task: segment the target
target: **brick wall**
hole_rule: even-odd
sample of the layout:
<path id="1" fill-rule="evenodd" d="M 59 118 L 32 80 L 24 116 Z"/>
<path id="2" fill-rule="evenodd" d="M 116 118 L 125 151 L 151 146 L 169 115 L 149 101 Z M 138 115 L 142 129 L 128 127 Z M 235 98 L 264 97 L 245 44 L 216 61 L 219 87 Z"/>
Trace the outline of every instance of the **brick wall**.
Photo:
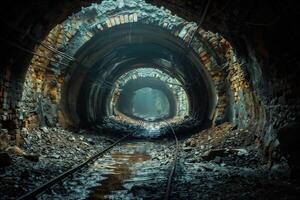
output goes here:
<path id="1" fill-rule="evenodd" d="M 58 113 L 53 110 L 58 110 L 57 105 L 60 99 L 60 86 L 62 82 L 61 74 L 59 70 L 55 70 L 52 65 L 51 60 L 57 60 L 54 53 L 48 48 L 41 44 L 36 47 L 35 50 L 36 55 L 34 55 L 28 68 L 26 75 L 22 97 L 21 104 L 22 111 L 24 116 L 23 120 L 23 124 L 25 128 L 32 129 L 41 126 L 46 126 L 44 125 L 52 126 L 56 124 L 57 120 L 56 113 Z M 54 28 L 42 42 L 44 44 L 51 47 L 56 49 L 61 43 L 62 37 L 62 29 L 60 25 L 59 25 Z"/>
<path id="2" fill-rule="evenodd" d="M 124 23 L 132 23 L 136 22 L 157 24 L 169 30 L 176 36 L 188 43 L 197 27 L 195 23 L 191 23 L 171 14 L 168 10 L 162 10 L 154 6 L 146 5 L 142 0 L 140 4 L 132 3 L 133 6 L 119 12 L 117 4 L 108 1 L 100 5 L 94 4 L 87 8 L 83 8 L 82 11 L 70 17 L 64 22 L 56 26 L 43 41 L 48 45 L 61 49 L 65 48 L 67 53 L 71 55 L 75 54 L 78 49 L 96 33 L 105 29 Z M 256 98 L 248 82 L 245 78 L 244 72 L 241 68 L 241 63 L 230 43 L 223 37 L 216 33 L 200 29 L 193 42 L 192 46 L 199 55 L 202 64 L 210 76 L 216 89 L 218 102 L 217 103 L 216 120 L 221 121 L 231 120 L 243 127 L 247 126 L 257 113 L 254 110 L 256 105 L 253 99 Z M 26 127 L 35 127 L 46 124 L 46 116 L 45 111 L 41 108 L 44 102 L 49 108 L 51 114 L 59 112 L 58 105 L 60 101 L 61 84 L 63 83 L 63 76 L 59 70 L 55 74 L 51 69 L 53 66 L 49 60 L 38 56 L 34 56 L 29 67 L 26 77 L 25 85 L 23 93 L 22 103 L 24 110 L 24 122 Z M 36 47 L 36 53 L 58 60 L 59 56 L 55 54 L 41 45 Z M 55 114 L 53 121 L 57 122 L 57 117 Z"/>

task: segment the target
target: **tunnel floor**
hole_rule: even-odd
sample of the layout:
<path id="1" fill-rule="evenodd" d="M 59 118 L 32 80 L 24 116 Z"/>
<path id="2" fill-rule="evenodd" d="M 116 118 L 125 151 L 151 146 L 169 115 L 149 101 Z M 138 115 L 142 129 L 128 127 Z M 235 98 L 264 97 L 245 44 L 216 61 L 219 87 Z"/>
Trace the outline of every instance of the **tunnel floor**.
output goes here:
<path id="1" fill-rule="evenodd" d="M 269 162 L 264 162 L 254 142 L 255 138 L 249 134 L 250 130 L 238 129 L 230 123 L 224 123 L 214 128 L 203 131 L 188 138 L 180 140 L 180 153 L 171 195 L 171 199 L 255 199 L 298 199 L 300 188 L 289 179 L 289 167 L 284 159 L 281 163 L 272 166 Z M 166 138 L 161 140 L 141 139 L 135 139 L 131 138 L 116 147 L 92 164 L 85 170 L 84 174 L 75 175 L 63 183 L 56 186 L 47 192 L 38 197 L 38 199 L 65 199 L 67 195 L 69 199 L 159 199 L 163 198 L 166 183 L 173 157 L 175 147 L 173 138 Z M 117 137 L 95 134 L 82 130 L 76 133 L 58 128 L 43 128 L 38 130 L 34 130 L 34 134 L 27 132 L 22 132 L 24 151 L 11 147 L 10 152 L 12 164 L 1 171 L 0 177 L 1 181 L 0 199 L 14 199 L 33 189 L 77 164 L 115 141 Z"/>

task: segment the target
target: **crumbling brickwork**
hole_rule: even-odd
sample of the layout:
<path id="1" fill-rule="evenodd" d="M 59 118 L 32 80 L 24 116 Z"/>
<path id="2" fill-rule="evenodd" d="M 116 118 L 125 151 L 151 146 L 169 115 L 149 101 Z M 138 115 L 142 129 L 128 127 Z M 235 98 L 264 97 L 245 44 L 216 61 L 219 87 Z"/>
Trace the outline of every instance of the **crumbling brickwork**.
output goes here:
<path id="1" fill-rule="evenodd" d="M 23 122 L 25 127 L 31 129 L 41 126 L 49 125 L 52 126 L 56 125 L 57 119 L 56 115 L 57 111 L 56 112 L 60 97 L 59 94 L 59 87 L 62 81 L 60 75 L 60 71 L 53 68 L 51 62 L 56 59 L 54 54 L 52 48 L 56 49 L 58 45 L 61 45 L 62 37 L 62 29 L 60 25 L 59 25 L 54 28 L 44 40 L 36 47 L 35 54 L 32 59 L 27 71 L 22 98 L 21 104 L 21 108 L 24 116 Z"/>
<path id="2" fill-rule="evenodd" d="M 258 126 L 260 141 L 267 151 L 273 152 L 273 146 L 278 146 L 276 132 L 291 122 L 298 122 L 300 109 L 298 72 L 299 64 L 287 55 L 272 52 L 272 48 L 290 52 L 295 46 L 293 37 L 289 35 L 289 27 L 297 17 L 290 17 L 288 24 L 285 16 L 277 22 L 284 27 L 279 30 L 276 23 L 265 26 L 248 23 L 257 18 L 241 20 L 238 14 L 248 10 L 239 3 L 229 3 L 230 6 L 223 9 L 224 5 L 213 2 L 212 7 L 219 9 L 210 11 L 192 44 L 194 49 L 199 55 L 205 68 L 209 73 L 217 89 L 218 99 L 216 119 L 221 120 L 232 119 L 242 126 L 247 125 Z M 96 17 L 98 13 L 97 4 L 88 7 L 92 1 L 61 1 L 36 9 L 31 5 L 11 6 L 12 13 L 4 17 L 10 20 L 13 26 L 20 27 L 23 31 L 17 41 L 29 49 L 36 44 L 34 52 L 58 61 L 66 61 L 57 54 L 43 47 L 35 41 L 29 41 L 27 34 L 32 35 L 57 49 L 66 49 L 73 55 L 83 43 L 92 38 L 95 33 L 116 25 L 131 22 L 152 23 L 164 27 L 187 42 L 197 27 L 197 23 L 187 23 L 191 19 L 197 21 L 203 5 L 196 1 L 189 1 L 185 2 L 174 0 L 166 2 L 157 0 L 148 2 L 163 5 L 178 15 L 186 18 L 175 17 L 167 18 L 172 16 L 168 10 L 162 11 L 155 6 L 143 7 L 134 2 L 126 7 L 128 11 L 122 13 L 117 4 L 106 1 L 106 9 L 100 15 L 104 17 L 100 19 Z M 29 54 L 21 57 L 11 51 L 5 58 L 6 63 L 0 67 L 0 119 L 2 128 L 9 128 L 14 136 L 22 125 L 30 129 L 47 123 L 54 124 L 58 121 L 63 121 L 64 117 L 59 108 L 60 96 L 64 78 L 58 64 L 35 54 L 29 66 L 16 64 L 17 59 L 26 60 L 32 56 Z M 265 49 L 262 53 L 262 46 L 251 46 L 260 59 L 255 64 L 256 68 L 261 69 L 261 73 L 256 73 L 247 74 L 247 69 L 255 68 L 250 62 L 245 64 L 242 58 L 247 60 L 249 56 L 246 52 L 241 53 L 243 43 L 239 36 L 243 35 L 251 41 L 260 30 L 264 28 L 265 40 L 276 41 L 277 46 L 265 45 Z M 40 114 L 39 102 L 49 105 L 47 113 L 58 113 L 50 123 L 45 121 L 46 114 Z M 254 77 L 263 80 L 261 85 L 250 84 Z M 63 22 L 67 17 L 80 10 L 82 6 L 87 8 Z M 18 76 L 13 76 L 18 68 L 22 68 Z M 199 41 L 206 45 L 195 48 Z M 277 62 L 283 59 L 282 63 L 273 64 L 270 60 Z M 6 51 L 8 44 L 4 44 L 2 49 Z M 6 27 L 9 34 L 15 32 Z M 24 81 L 22 71 L 27 73 Z M 40 97 L 45 97 L 43 102 L 39 101 Z M 147 17 L 147 13 L 149 13 L 155 17 Z M 83 38 L 80 44 L 78 38 Z M 282 44 L 286 41 L 287 45 Z"/>

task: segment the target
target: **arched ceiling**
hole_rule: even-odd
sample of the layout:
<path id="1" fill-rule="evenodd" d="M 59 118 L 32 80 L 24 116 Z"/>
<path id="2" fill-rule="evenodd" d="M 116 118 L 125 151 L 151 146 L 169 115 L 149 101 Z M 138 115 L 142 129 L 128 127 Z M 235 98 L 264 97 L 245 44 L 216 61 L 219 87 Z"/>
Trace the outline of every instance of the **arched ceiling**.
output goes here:
<path id="1" fill-rule="evenodd" d="M 170 0 L 162 1 L 156 0 L 146 1 L 156 6 L 163 6 L 188 21 L 194 21 L 198 24 L 204 16 L 204 19 L 201 25 L 205 30 L 210 30 L 214 33 L 218 33 L 229 41 L 240 60 L 242 69 L 246 69 L 245 79 L 250 79 L 252 87 L 259 88 L 255 92 L 260 94 L 264 103 L 269 105 L 268 109 L 273 112 L 274 105 L 278 103 L 276 99 L 280 95 L 284 99 L 295 96 L 298 90 L 292 85 L 299 85 L 298 80 L 295 74 L 299 71 L 298 56 L 295 46 L 298 46 L 299 40 L 297 29 L 297 24 L 299 5 L 293 1 L 287 1 L 283 3 L 280 1 L 243 1 L 239 0 L 227 1 L 198 1 L 192 0 L 188 1 Z M 17 4 L 13 1 L 8 2 L 1 7 L 1 21 L 3 26 L 1 33 L 3 64 L 6 67 L 1 68 L 1 74 L 9 74 L 10 83 L 7 87 L 7 91 L 8 100 L 6 100 L 8 107 L 17 108 L 20 101 L 27 67 L 32 57 L 30 52 L 34 52 L 34 48 L 57 24 L 61 23 L 69 16 L 76 12 L 80 11 L 81 7 L 89 7 L 94 1 L 55 1 L 38 1 L 22 2 Z M 285 122 L 276 115 L 271 115 L 276 117 L 270 121 L 276 121 L 276 127 L 282 126 Z M 297 99 L 292 101 L 279 101 L 285 103 L 292 107 L 297 103 Z M 206 16 L 202 15 L 208 2 L 210 2 Z M 280 86 L 286 84 L 286 89 Z M 7 71 L 13 70 L 13 74 Z M 292 91 L 287 94 L 284 91 Z M 209 37 L 203 38 L 207 41 Z M 282 115 L 286 115 L 290 112 L 288 112 Z M 250 112 L 258 112 L 254 110 Z"/>

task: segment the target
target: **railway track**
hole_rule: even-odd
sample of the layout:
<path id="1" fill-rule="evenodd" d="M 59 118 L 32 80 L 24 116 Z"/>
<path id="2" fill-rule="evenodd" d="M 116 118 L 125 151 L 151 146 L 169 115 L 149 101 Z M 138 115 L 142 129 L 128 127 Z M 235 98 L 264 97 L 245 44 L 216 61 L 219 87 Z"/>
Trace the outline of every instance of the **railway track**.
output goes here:
<path id="1" fill-rule="evenodd" d="M 116 197 L 124 195 L 128 192 L 124 189 L 134 191 L 134 188 L 138 192 L 139 188 L 143 188 L 145 183 L 152 187 L 156 184 L 160 191 L 156 191 L 156 195 L 151 193 L 147 194 L 142 194 L 142 199 L 160 199 L 164 198 L 166 200 L 170 199 L 172 194 L 173 189 L 172 187 L 177 166 L 177 162 L 179 150 L 179 143 L 174 130 L 170 124 L 168 124 L 173 134 L 175 141 L 175 147 L 173 144 L 172 154 L 171 158 L 168 158 L 168 162 L 163 159 L 157 161 L 155 155 L 149 156 L 147 155 L 152 153 L 157 149 L 166 149 L 165 144 L 157 144 L 157 142 L 137 141 L 126 143 L 126 140 L 131 134 L 126 135 L 85 161 L 65 172 L 52 179 L 34 190 L 18 198 L 19 200 L 32 199 L 52 199 L 52 197 L 47 195 L 51 189 L 51 194 L 53 192 L 53 188 L 61 188 L 62 186 L 69 189 L 54 189 L 55 190 L 54 194 L 60 194 L 53 199 L 66 199 L 70 194 L 77 196 L 72 191 L 77 184 L 87 186 L 89 181 L 91 182 L 99 182 L 99 177 L 105 176 L 101 183 L 102 187 L 95 187 L 89 199 L 105 199 L 108 193 L 114 192 L 113 196 L 109 199 L 113 199 Z M 131 178 L 130 171 L 136 171 L 136 175 Z M 137 169 L 129 169 L 129 164 L 136 166 Z M 147 164 L 142 163 L 147 160 L 149 160 Z M 109 151 L 113 149 L 117 149 L 112 152 Z M 98 180 L 97 181 L 93 180 L 93 177 Z"/>
<path id="2" fill-rule="evenodd" d="M 178 139 L 175 132 L 173 128 L 170 124 L 166 122 L 169 127 L 171 130 L 175 140 L 175 148 L 174 157 L 171 169 L 169 176 L 167 185 L 166 192 L 164 199 L 165 200 L 169 200 L 171 196 L 172 192 L 172 182 L 175 175 L 177 166 L 179 151 L 179 144 Z"/>

